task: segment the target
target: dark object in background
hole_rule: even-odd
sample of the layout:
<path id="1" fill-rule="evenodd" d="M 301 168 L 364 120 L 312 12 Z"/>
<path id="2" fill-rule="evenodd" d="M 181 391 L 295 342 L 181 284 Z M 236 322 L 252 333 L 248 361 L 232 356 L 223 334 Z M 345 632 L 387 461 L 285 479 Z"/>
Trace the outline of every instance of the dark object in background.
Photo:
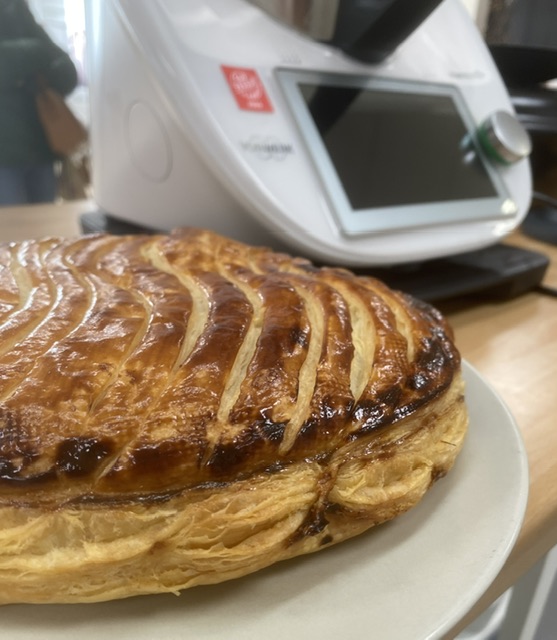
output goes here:
<path id="1" fill-rule="evenodd" d="M 549 264 L 548 258 L 537 252 L 501 243 L 483 249 L 429 261 L 416 265 L 369 270 L 370 274 L 382 280 L 392 288 L 401 290 L 427 302 L 434 304 L 467 296 L 486 297 L 502 300 L 516 297 L 540 286 Z"/>
<path id="2" fill-rule="evenodd" d="M 352 57 L 367 63 L 379 63 L 388 57 L 430 14 L 440 4 L 442 0 L 361 0 L 349 2 L 345 0 L 339 3 L 335 32 L 329 44 L 339 48 Z"/>
<path id="3" fill-rule="evenodd" d="M 531 209 L 523 222 L 522 229 L 526 234 L 548 243 L 557 244 L 557 82 L 553 85 L 548 83 L 557 78 L 557 1 L 548 0 L 493 0 L 490 11 L 486 32 L 486 40 L 497 66 L 508 88 L 517 116 L 532 138 L 533 150 L 530 156 L 533 174 L 534 194 Z"/>
<path id="4" fill-rule="evenodd" d="M 504 244 L 498 244 L 483 249 L 444 258 L 413 264 L 392 267 L 352 269 L 355 273 L 377 277 L 393 288 L 401 290 L 427 302 L 436 303 L 471 295 L 481 296 L 485 295 L 500 299 L 511 298 L 522 294 L 539 286 L 543 279 L 549 263 L 548 259 L 540 253 Z M 148 229 L 142 226 L 118 220 L 101 210 L 81 215 L 81 225 L 83 233 L 109 233 L 117 235 L 157 233 L 157 229 Z"/>
<path id="5" fill-rule="evenodd" d="M 69 55 L 53 42 L 46 32 L 35 20 L 25 0 L 0 0 L 0 175 L 1 179 L 0 205 L 15 205 L 54 201 L 56 196 L 56 182 L 54 166 L 59 157 L 50 147 L 37 113 L 35 97 L 39 87 L 46 86 L 65 97 L 77 86 L 77 72 Z"/>

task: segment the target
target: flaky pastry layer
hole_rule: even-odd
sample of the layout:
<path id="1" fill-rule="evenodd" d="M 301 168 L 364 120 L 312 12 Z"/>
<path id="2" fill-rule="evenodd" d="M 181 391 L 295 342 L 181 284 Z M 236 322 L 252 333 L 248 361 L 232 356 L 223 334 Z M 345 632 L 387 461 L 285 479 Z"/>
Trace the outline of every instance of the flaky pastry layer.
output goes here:
<path id="1" fill-rule="evenodd" d="M 0 602 L 87 602 L 169 591 L 231 579 L 288 558 L 334 544 L 392 518 L 414 506 L 437 478 L 447 474 L 460 450 L 468 426 L 459 359 L 450 328 L 437 311 L 374 280 L 339 269 L 318 269 L 306 261 L 234 242 L 207 231 L 187 229 L 165 236 L 95 236 L 69 241 L 54 238 L 0 246 Z"/>

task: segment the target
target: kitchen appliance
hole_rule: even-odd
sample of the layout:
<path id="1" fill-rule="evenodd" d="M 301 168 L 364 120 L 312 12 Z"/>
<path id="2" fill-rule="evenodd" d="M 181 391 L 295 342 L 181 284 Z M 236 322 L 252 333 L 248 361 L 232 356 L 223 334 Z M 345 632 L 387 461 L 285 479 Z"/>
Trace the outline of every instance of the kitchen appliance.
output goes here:
<path id="1" fill-rule="evenodd" d="M 91 0 L 87 5 L 91 117 L 93 195 L 100 208 L 114 219 L 157 230 L 189 225 L 207 227 L 240 240 L 290 249 L 319 261 L 357 266 L 401 264 L 465 252 L 494 244 L 520 224 L 532 198 L 528 135 L 515 117 L 507 91 L 478 30 L 459 0 L 393 0 L 297 2 L 222 0 Z"/>

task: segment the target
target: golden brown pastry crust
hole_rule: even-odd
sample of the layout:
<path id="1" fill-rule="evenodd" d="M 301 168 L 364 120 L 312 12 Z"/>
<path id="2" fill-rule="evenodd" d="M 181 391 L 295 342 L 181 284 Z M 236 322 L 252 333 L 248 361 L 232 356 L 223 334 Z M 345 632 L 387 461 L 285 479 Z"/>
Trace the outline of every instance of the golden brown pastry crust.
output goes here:
<path id="1" fill-rule="evenodd" d="M 340 269 L 318 268 L 303 260 L 237 243 L 207 231 L 186 229 L 164 236 L 92 236 L 74 240 L 47 239 L 0 246 L 0 602 L 69 602 L 94 601 L 184 588 L 243 575 L 283 559 L 333 544 L 398 515 L 417 503 L 433 482 L 450 469 L 461 447 L 467 425 L 459 358 L 449 326 L 434 309 L 375 281 Z"/>

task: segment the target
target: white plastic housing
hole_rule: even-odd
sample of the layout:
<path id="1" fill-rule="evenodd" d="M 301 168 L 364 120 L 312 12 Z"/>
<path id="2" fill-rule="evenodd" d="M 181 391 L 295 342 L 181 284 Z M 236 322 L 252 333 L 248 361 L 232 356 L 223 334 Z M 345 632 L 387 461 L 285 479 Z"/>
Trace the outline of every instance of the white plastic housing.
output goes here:
<path id="1" fill-rule="evenodd" d="M 91 90 L 93 185 L 97 205 L 115 217 L 157 229 L 190 226 L 208 227 L 243 241 L 287 248 L 320 261 L 358 266 L 396 264 L 458 253 L 493 244 L 514 229 L 526 214 L 532 193 L 529 160 L 494 168 L 513 205 L 504 215 L 494 209 L 493 216 L 421 224 L 418 210 L 415 225 L 385 231 L 354 234 L 341 229 L 323 181 L 278 79 L 277 69 L 306 70 L 456 86 L 475 125 L 479 126 L 495 110 L 513 111 L 506 90 L 481 36 L 459 0 L 445 0 L 387 61 L 377 66 L 358 63 L 336 50 L 302 37 L 243 0 L 91 0 L 88 4 L 88 35 Z M 226 69 L 249 69 L 243 99 L 253 90 L 253 104 L 240 108 Z M 393 175 L 393 190 L 405 176 Z"/>

